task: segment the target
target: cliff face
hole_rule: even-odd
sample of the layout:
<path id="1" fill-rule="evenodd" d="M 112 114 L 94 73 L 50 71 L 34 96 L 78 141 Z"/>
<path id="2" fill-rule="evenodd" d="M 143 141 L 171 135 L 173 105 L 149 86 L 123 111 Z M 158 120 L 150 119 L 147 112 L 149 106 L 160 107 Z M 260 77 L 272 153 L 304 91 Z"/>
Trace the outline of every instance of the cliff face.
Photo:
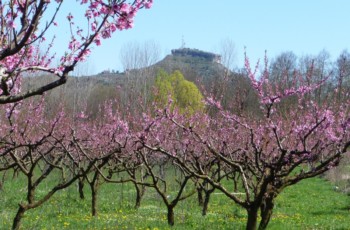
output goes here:
<path id="1" fill-rule="evenodd" d="M 202 51 L 197 49 L 182 48 L 180 49 L 175 49 L 171 51 L 172 55 L 175 56 L 186 56 L 202 58 L 208 61 L 213 62 L 220 63 L 221 61 L 221 56 L 213 53 L 207 52 Z"/>

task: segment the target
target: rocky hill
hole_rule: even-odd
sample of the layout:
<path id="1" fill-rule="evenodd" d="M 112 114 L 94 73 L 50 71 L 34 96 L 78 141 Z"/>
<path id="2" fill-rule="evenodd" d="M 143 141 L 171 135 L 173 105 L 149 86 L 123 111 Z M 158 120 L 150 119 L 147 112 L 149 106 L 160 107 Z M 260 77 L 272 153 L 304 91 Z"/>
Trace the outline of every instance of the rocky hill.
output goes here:
<path id="1" fill-rule="evenodd" d="M 218 76 L 222 76 L 225 71 L 227 70 L 220 62 L 221 57 L 219 55 L 194 49 L 183 48 L 185 49 L 178 49 L 172 50 L 172 54 L 168 55 L 161 61 L 155 64 L 155 67 L 164 69 L 169 72 L 176 70 L 183 72 L 185 77 L 190 78 L 189 80 L 193 80 L 195 74 L 197 78 L 208 80 L 208 78 L 214 79 Z M 190 72 L 192 74 L 185 74 Z"/>
<path id="2" fill-rule="evenodd" d="M 146 68 L 129 70 L 121 73 L 115 72 L 105 71 L 97 75 L 81 77 L 71 77 L 66 84 L 47 93 L 46 99 L 52 107 L 53 112 L 62 103 L 68 108 L 79 111 L 85 106 L 93 110 L 97 110 L 100 103 L 113 97 L 121 101 L 121 107 L 127 107 L 133 104 L 136 108 L 135 98 L 139 98 L 139 100 L 144 100 L 144 104 L 147 104 L 151 98 L 155 76 L 160 68 L 170 73 L 176 70 L 180 70 L 186 79 L 200 85 L 200 89 L 203 85 L 208 92 L 212 87 L 218 88 L 217 84 L 223 76 L 229 72 L 220 62 L 220 57 L 219 55 L 194 49 L 184 49 L 176 49 L 162 60 L 155 64 Z M 48 76 L 25 78 L 24 87 L 29 87 L 38 86 L 52 78 Z"/>
<path id="3" fill-rule="evenodd" d="M 220 63 L 221 61 L 221 56 L 213 53 L 203 51 L 196 49 L 184 48 L 180 48 L 182 49 L 175 49 L 171 51 L 172 55 L 175 56 L 184 56 L 191 57 L 200 58 L 204 59 L 208 61 Z"/>
<path id="4" fill-rule="evenodd" d="M 154 74 L 159 68 L 166 70 L 167 72 L 171 72 L 175 70 L 179 70 L 184 73 L 184 76 L 190 80 L 195 80 L 195 78 L 205 79 L 208 80 L 208 78 L 214 78 L 217 76 L 221 76 L 228 71 L 220 62 L 221 60 L 221 56 L 213 53 L 203 51 L 196 49 L 183 48 L 181 49 L 175 49 L 171 51 L 171 54 L 167 55 L 165 58 L 151 66 L 141 69 L 128 70 L 122 73 L 116 72 L 104 71 L 98 74 L 93 76 L 89 76 L 89 78 L 97 78 L 99 82 L 106 82 L 110 83 L 115 82 L 119 82 L 127 76 L 132 76 L 139 75 L 146 72 Z"/>

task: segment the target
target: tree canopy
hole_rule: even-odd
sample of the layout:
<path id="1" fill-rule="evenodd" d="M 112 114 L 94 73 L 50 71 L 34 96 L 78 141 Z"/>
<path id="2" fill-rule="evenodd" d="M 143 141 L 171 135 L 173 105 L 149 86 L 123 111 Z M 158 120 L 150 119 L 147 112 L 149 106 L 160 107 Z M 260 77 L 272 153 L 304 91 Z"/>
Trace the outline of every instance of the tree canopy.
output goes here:
<path id="1" fill-rule="evenodd" d="M 203 110 L 204 108 L 203 96 L 196 85 L 192 82 L 186 80 L 182 73 L 180 71 L 176 71 L 171 74 L 169 74 L 163 70 L 159 70 L 155 82 L 155 88 L 154 99 L 158 106 L 162 107 L 168 104 L 170 99 L 172 102 L 173 108 L 177 108 L 181 113 L 185 112 L 191 114 L 194 112 Z"/>

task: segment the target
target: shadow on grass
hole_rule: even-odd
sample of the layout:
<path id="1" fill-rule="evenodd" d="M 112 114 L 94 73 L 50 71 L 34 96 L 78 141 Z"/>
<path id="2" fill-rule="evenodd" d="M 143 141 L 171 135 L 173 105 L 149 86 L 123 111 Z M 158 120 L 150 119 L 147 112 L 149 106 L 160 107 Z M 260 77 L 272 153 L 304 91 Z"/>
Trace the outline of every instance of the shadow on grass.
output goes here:
<path id="1" fill-rule="evenodd" d="M 339 210 L 346 211 L 350 211 L 350 205 L 345 207 L 339 209 Z"/>
<path id="2" fill-rule="evenodd" d="M 315 216 L 328 215 L 341 214 L 343 214 L 345 210 L 346 211 L 350 211 L 350 206 L 344 206 L 346 207 L 338 208 L 330 210 L 314 211 L 310 212 L 310 214 Z"/>

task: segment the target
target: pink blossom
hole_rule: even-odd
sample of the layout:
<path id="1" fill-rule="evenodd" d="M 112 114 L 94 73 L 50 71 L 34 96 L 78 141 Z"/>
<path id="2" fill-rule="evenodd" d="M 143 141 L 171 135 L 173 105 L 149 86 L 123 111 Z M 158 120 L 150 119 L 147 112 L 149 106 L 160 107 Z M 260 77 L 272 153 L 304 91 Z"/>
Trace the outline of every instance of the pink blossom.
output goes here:
<path id="1" fill-rule="evenodd" d="M 101 40 L 99 35 L 97 35 L 94 40 L 95 44 L 98 46 L 102 45 L 101 44 Z"/>
<path id="2" fill-rule="evenodd" d="M 100 10 L 101 13 L 104 14 L 108 14 L 109 13 L 109 9 L 107 7 L 103 6 L 102 6 Z"/>
<path id="3" fill-rule="evenodd" d="M 64 55 L 58 59 L 61 61 L 55 67 L 52 61 L 54 56 L 52 52 L 54 40 L 48 41 L 48 37 L 40 33 L 47 30 L 33 30 L 29 35 L 24 42 L 25 46 L 13 55 L 7 56 L 2 59 L 0 64 L 5 67 L 11 72 L 27 72 L 34 73 L 39 70 L 49 73 L 53 73 L 61 77 L 62 73 L 67 74 L 67 71 L 73 69 L 77 62 L 84 61 L 91 51 L 90 46 L 96 45 L 97 46 L 101 45 L 103 39 L 109 39 L 116 30 L 128 29 L 133 27 L 134 18 L 139 9 L 151 7 L 153 1 L 147 0 L 125 1 L 120 1 L 80 0 L 83 15 L 68 13 L 66 17 L 68 21 L 70 39 L 66 45 L 66 50 L 63 50 Z M 15 43 L 20 41 L 7 41 L 15 28 L 17 28 L 21 18 L 31 18 L 36 11 L 37 1 L 16 0 L 10 2 L 14 5 L 9 8 L 9 4 L 4 4 L 2 8 L 5 26 L 2 34 L 6 37 L 6 43 Z M 58 3 L 62 3 L 61 0 L 52 1 L 44 0 L 45 5 L 43 15 L 34 26 L 38 28 L 53 27 L 58 26 L 57 21 L 61 14 L 51 14 L 46 10 Z M 10 95 L 4 95 L 4 89 L 0 89 L 0 96 L 7 98 L 20 92 L 20 85 L 19 81 L 14 81 L 10 91 L 5 93 Z M 79 25 L 85 21 L 75 17 L 84 16 L 89 25 L 88 31 L 83 31 L 84 25 Z M 38 48 L 43 45 L 49 49 L 39 52 Z M 27 16 L 23 17 L 23 4 L 25 4 Z M 56 18 L 46 18 L 54 15 Z M 46 25 L 45 22 L 53 22 Z"/>
<path id="4" fill-rule="evenodd" d="M 16 27 L 16 25 L 13 20 L 9 20 L 6 22 L 6 26 L 11 29 L 15 29 Z"/>
<path id="5" fill-rule="evenodd" d="M 68 21 L 71 21 L 73 18 L 73 16 L 70 12 L 67 17 Z"/>
<path id="6" fill-rule="evenodd" d="M 149 1 L 145 3 L 145 7 L 148 9 L 152 7 L 153 1 L 154 0 L 149 0 Z"/>
<path id="7" fill-rule="evenodd" d="M 97 27 L 97 25 L 94 21 L 92 24 L 91 22 L 91 29 L 93 32 L 96 31 Z"/>
<path id="8" fill-rule="evenodd" d="M 131 9 L 130 5 L 126 3 L 122 3 L 121 7 L 120 8 L 120 12 L 123 13 L 128 14 L 129 13 Z"/>

